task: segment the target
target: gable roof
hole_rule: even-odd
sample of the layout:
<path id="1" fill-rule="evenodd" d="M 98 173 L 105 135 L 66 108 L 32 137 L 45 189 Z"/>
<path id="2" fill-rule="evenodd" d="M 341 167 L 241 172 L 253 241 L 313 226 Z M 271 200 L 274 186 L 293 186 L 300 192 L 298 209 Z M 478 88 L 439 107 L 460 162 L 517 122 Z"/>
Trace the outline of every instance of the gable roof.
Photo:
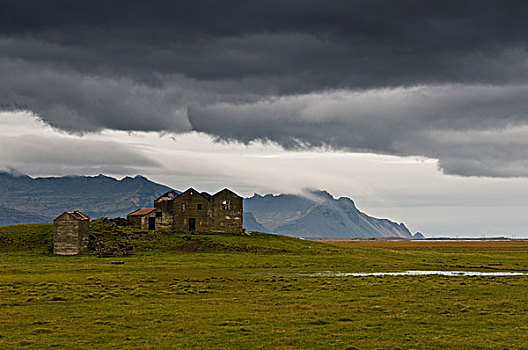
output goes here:
<path id="1" fill-rule="evenodd" d="M 205 199 L 206 200 L 208 200 L 210 196 L 209 197 L 206 195 L 209 195 L 205 192 L 200 193 L 200 192 L 191 187 L 185 191 L 182 193 L 181 193 L 179 197 L 183 197 L 184 195 L 195 196 L 199 196 Z"/>
<path id="2" fill-rule="evenodd" d="M 143 216 L 149 214 L 157 209 L 155 208 L 141 208 L 127 215 L 130 216 Z"/>
<path id="3" fill-rule="evenodd" d="M 225 188 L 220 191 L 214 194 L 213 197 L 217 196 L 225 192 L 227 192 L 237 197 L 243 198 L 231 190 L 227 188 Z"/>
<path id="4" fill-rule="evenodd" d="M 179 196 L 181 194 L 174 190 L 169 190 L 169 191 L 165 193 L 156 199 L 155 198 L 155 202 L 160 200 L 161 199 L 166 198 L 170 200 L 171 200 Z"/>
<path id="5" fill-rule="evenodd" d="M 68 215 L 73 218 L 80 221 L 89 221 L 90 219 L 89 217 L 79 211 L 75 211 L 71 212 L 65 212 L 58 216 L 55 220 L 56 220 L 64 216 L 64 215 Z"/>

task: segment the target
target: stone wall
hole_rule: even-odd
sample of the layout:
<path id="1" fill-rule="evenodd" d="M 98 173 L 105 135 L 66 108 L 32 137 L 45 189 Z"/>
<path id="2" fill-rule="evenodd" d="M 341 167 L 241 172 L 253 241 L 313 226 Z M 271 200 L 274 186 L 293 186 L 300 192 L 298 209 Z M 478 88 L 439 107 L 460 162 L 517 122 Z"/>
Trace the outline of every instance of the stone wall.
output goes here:
<path id="1" fill-rule="evenodd" d="M 87 248 L 89 239 L 89 220 L 79 220 L 67 213 L 65 213 L 54 220 L 54 240 L 53 253 L 59 255 L 75 255 Z"/>
<path id="2" fill-rule="evenodd" d="M 170 191 L 153 202 L 157 212 L 162 212 L 161 216 L 156 216 L 156 230 L 165 231 L 169 232 L 173 231 L 174 221 L 174 217 L 173 213 L 174 203 L 173 198 L 178 195 L 174 192 Z"/>
<path id="3" fill-rule="evenodd" d="M 172 212 L 161 211 L 157 210 L 157 212 L 162 213 L 156 216 L 156 230 L 169 232 L 173 231 L 173 227 L 174 217 L 172 213 Z"/>
<path id="4" fill-rule="evenodd" d="M 169 192 L 159 198 L 154 202 L 154 206 L 159 215 L 156 218 L 156 230 L 175 232 L 214 233 L 214 232 L 237 233 L 243 232 L 243 215 L 242 198 L 226 188 L 213 196 L 204 192 L 201 193 L 191 188 L 179 195 L 173 192 Z M 143 223 L 139 221 L 134 224 L 138 227 L 142 227 Z"/>
<path id="5" fill-rule="evenodd" d="M 206 233 L 211 231 L 211 219 L 210 202 L 208 198 L 191 189 L 181 194 L 181 195 L 174 199 L 173 210 L 173 231 L 182 232 L 187 232 Z M 191 226 L 191 221 L 194 220 L 194 230 Z"/>
<path id="6" fill-rule="evenodd" d="M 137 227 L 141 227 L 141 218 L 142 217 L 133 215 L 129 215 L 128 214 L 127 219 L 133 226 Z"/>
<path id="7" fill-rule="evenodd" d="M 230 191 L 224 190 L 212 197 L 212 214 L 213 220 L 212 224 L 214 232 L 237 233 L 243 232 L 243 199 Z"/>
<path id="8" fill-rule="evenodd" d="M 169 232 L 173 231 L 174 222 L 174 218 L 173 211 L 174 204 L 172 200 L 168 198 L 162 198 L 154 201 L 154 208 L 156 208 L 156 212 L 161 213 L 161 216 L 156 216 L 156 231 L 165 231 Z"/>

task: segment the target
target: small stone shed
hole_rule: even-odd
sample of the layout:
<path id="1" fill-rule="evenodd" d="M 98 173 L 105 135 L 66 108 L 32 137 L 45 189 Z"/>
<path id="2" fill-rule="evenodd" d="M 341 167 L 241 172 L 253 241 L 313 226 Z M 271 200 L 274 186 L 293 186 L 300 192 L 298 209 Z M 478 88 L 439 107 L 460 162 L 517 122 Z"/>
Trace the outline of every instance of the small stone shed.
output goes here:
<path id="1" fill-rule="evenodd" d="M 142 229 L 149 230 L 155 230 L 156 208 L 143 208 L 135 211 L 127 215 L 127 220 L 133 225 Z"/>
<path id="2" fill-rule="evenodd" d="M 54 240 L 53 253 L 57 255 L 75 255 L 87 248 L 89 239 L 89 232 L 90 218 L 79 211 L 74 211 L 72 212 L 65 212 L 59 216 L 54 221 Z"/>

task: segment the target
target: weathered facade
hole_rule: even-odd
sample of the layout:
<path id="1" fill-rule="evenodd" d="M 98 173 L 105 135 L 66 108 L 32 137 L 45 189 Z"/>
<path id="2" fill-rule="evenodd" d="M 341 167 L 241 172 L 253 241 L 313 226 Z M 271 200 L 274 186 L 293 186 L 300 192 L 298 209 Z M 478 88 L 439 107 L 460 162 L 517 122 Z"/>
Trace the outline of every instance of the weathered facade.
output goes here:
<path id="1" fill-rule="evenodd" d="M 239 233 L 243 232 L 243 223 L 242 219 L 243 215 L 242 198 L 227 188 L 213 195 L 203 192 L 199 192 L 192 188 L 191 188 L 180 194 L 171 190 L 154 201 L 154 210 L 148 214 L 155 217 L 154 222 L 155 229 L 175 232 L 198 233 Z M 136 220 L 134 225 L 141 227 L 139 222 Z"/>
<path id="2" fill-rule="evenodd" d="M 53 253 L 57 255 L 74 255 L 87 248 L 89 239 L 89 232 L 90 218 L 78 211 L 66 212 L 57 217 L 54 221 L 54 240 Z"/>
<path id="3" fill-rule="evenodd" d="M 127 220 L 137 227 L 147 230 L 155 230 L 156 210 L 155 208 L 145 208 L 143 209 L 139 209 L 127 215 Z"/>

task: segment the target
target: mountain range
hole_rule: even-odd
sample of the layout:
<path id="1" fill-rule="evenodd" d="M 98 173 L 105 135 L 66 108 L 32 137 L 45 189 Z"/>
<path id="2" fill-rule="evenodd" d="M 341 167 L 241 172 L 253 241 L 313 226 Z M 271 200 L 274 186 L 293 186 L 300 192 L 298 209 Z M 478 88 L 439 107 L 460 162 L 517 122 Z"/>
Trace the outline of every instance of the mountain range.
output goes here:
<path id="1" fill-rule="evenodd" d="M 100 175 L 94 177 L 76 176 L 33 178 L 26 175 L 5 173 L 0 173 L 0 224 L 51 222 L 56 217 L 65 211 L 78 210 L 93 218 L 105 216 L 110 217 L 124 216 L 140 207 L 151 207 L 154 200 L 171 188 L 157 184 L 141 176 L 131 177 L 126 177 L 120 180 L 108 176 Z"/>
<path id="2" fill-rule="evenodd" d="M 26 175 L 0 172 L 0 225 L 23 223 L 51 222 L 55 217 L 65 211 L 78 210 L 93 218 L 105 216 L 110 217 L 124 217 L 129 213 L 141 207 L 151 207 L 154 200 L 171 188 L 155 183 L 142 176 L 126 177 L 120 180 L 103 175 L 93 176 L 76 176 L 32 178 Z M 396 223 L 386 219 L 374 218 L 360 211 L 350 198 L 344 197 L 336 199 L 326 191 L 309 191 L 302 195 L 287 194 L 275 195 L 255 195 L 244 199 L 244 227 L 248 230 L 283 234 L 298 237 L 323 238 L 355 238 L 390 237 L 413 238 L 412 234 L 403 223 Z"/>
<path id="3" fill-rule="evenodd" d="M 313 238 L 357 238 L 390 237 L 413 238 L 412 234 L 403 223 L 399 224 L 386 219 L 380 219 L 369 216 L 356 208 L 355 204 L 350 198 L 344 197 L 336 199 L 326 191 L 311 191 L 301 195 L 283 194 L 275 196 L 270 194 L 263 196 L 257 194 L 244 200 L 244 217 L 245 227 L 250 230 L 284 234 L 291 236 Z"/>

